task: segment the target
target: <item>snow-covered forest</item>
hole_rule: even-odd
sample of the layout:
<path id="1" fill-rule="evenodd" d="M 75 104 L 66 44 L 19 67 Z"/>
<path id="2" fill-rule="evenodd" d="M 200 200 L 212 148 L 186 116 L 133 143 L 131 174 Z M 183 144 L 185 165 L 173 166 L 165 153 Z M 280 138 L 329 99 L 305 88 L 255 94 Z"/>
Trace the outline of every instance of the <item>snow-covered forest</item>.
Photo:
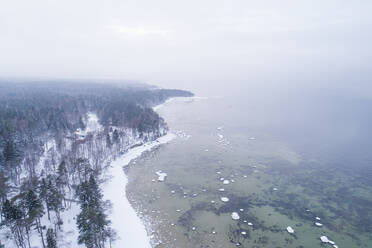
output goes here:
<path id="1" fill-rule="evenodd" d="M 105 180 L 105 170 L 111 160 L 133 147 L 155 139 L 166 134 L 167 130 L 166 122 L 151 108 L 172 97 L 193 95 L 188 91 L 160 89 L 144 85 L 132 85 L 60 82 L 0 82 L 0 210 L 1 214 L 0 237 L 0 247 L 18 247 L 22 248 L 41 247 L 45 248 L 62 247 L 74 247 L 78 243 L 81 247 L 94 248 L 110 247 L 115 238 L 115 230 L 111 229 L 107 213 L 110 208 L 110 202 L 104 201 L 100 186 Z"/>

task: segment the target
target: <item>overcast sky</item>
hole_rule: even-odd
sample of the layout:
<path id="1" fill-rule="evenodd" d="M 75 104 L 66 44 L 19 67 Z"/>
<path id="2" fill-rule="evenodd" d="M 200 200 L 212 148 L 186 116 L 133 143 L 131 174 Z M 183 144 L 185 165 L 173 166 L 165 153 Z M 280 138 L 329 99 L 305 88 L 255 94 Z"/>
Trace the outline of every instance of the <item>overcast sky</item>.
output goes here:
<path id="1" fill-rule="evenodd" d="M 330 75 L 334 76 L 346 74 L 348 78 L 358 77 L 357 81 L 366 81 L 370 79 L 372 51 L 372 1 L 363 0 L 292 0 L 268 1 L 260 0 L 97 0 L 2 0 L 0 6 L 0 77 L 88 78 L 116 78 L 138 80 L 168 87 L 186 87 L 197 84 L 212 85 L 223 85 L 231 81 L 239 84 L 260 80 L 284 80 L 305 74 L 310 81 Z"/>

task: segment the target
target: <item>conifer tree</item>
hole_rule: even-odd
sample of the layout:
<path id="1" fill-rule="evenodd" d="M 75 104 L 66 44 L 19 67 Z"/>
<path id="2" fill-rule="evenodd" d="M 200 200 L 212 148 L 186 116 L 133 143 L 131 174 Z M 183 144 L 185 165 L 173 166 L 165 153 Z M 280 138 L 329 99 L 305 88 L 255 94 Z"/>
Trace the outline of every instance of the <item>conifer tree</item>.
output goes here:
<path id="1" fill-rule="evenodd" d="M 56 240 L 55 233 L 52 228 L 48 228 L 46 235 L 47 243 L 47 248 L 57 248 L 57 244 Z"/>
<path id="2" fill-rule="evenodd" d="M 117 129 L 115 129 L 113 133 L 113 142 L 115 143 L 119 143 L 120 139 L 119 134 Z"/>
<path id="3" fill-rule="evenodd" d="M 45 247 L 44 237 L 43 232 L 43 228 L 41 224 L 40 218 L 44 215 L 44 208 L 42 203 L 40 199 L 35 192 L 31 189 L 25 194 L 24 204 L 25 210 L 27 214 L 27 222 L 28 226 L 26 226 L 26 230 L 28 234 L 28 232 L 29 228 L 33 223 L 38 231 L 42 241 L 43 247 Z"/>
<path id="4" fill-rule="evenodd" d="M 77 217 L 77 224 L 79 231 L 78 244 L 85 244 L 87 248 L 103 248 L 105 243 L 109 237 L 109 226 L 110 222 L 104 212 L 102 197 L 99 187 L 93 175 L 91 175 L 88 181 L 85 181 L 80 184 L 77 189 L 77 195 L 79 199 L 81 212 Z"/>
<path id="5" fill-rule="evenodd" d="M 111 134 L 107 133 L 106 138 L 106 145 L 109 149 L 110 148 L 112 147 L 111 137 L 110 139 L 110 135 Z"/>
<path id="6" fill-rule="evenodd" d="M 48 218 L 50 221 L 50 211 L 54 211 L 57 215 L 57 218 L 60 219 L 60 211 L 62 207 L 62 204 L 63 196 L 60 192 L 55 184 L 52 176 L 48 174 L 47 179 L 43 178 L 40 185 L 40 196 L 44 201 L 46 204 Z"/>

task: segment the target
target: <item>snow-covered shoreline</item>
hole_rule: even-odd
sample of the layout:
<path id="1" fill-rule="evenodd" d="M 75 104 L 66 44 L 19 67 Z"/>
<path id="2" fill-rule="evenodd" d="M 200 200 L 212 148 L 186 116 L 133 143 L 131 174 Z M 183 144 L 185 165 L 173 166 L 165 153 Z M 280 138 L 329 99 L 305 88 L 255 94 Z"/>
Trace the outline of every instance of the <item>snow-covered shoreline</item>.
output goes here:
<path id="1" fill-rule="evenodd" d="M 177 136 L 173 133 L 169 133 L 155 140 L 133 148 L 121 156 L 112 161 L 106 173 L 111 178 L 102 185 L 102 192 L 105 200 L 109 200 L 112 205 L 111 211 L 108 217 L 111 221 L 111 226 L 117 235 L 117 240 L 112 245 L 113 248 L 135 247 L 144 248 L 151 248 L 151 242 L 150 237 L 147 233 L 145 224 L 140 217 L 139 217 L 126 196 L 126 186 L 128 182 L 128 178 L 124 172 L 123 168 L 129 164 L 133 160 L 141 156 L 145 152 L 150 151 L 160 145 L 168 143 Z M 156 111 L 167 103 L 173 100 L 173 97 L 162 104 L 158 105 L 153 108 Z"/>
<path id="2" fill-rule="evenodd" d="M 111 176 L 111 179 L 106 182 L 102 187 L 102 191 L 105 200 L 110 200 L 112 204 L 111 214 L 108 216 L 112 223 L 112 228 L 116 231 L 118 239 L 114 242 L 112 247 L 122 248 L 125 247 L 151 248 L 150 238 L 147 234 L 145 226 L 127 199 L 125 189 L 128 182 L 128 179 L 124 172 L 123 167 L 127 166 L 132 160 L 137 158 L 147 151 L 149 151 L 162 144 L 166 144 L 176 137 L 174 134 L 170 133 L 161 137 L 154 141 L 146 143 L 144 145 L 133 148 L 123 155 L 112 161 L 107 173 Z"/>

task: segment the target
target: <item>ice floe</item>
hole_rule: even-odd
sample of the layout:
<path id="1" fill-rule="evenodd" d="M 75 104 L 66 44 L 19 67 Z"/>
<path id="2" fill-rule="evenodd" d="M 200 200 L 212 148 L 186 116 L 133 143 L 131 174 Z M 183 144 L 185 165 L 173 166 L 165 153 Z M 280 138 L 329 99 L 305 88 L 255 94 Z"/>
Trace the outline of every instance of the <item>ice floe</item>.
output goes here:
<path id="1" fill-rule="evenodd" d="M 229 198 L 227 197 L 222 197 L 219 199 L 223 202 L 228 202 L 229 200 Z"/>
<path id="2" fill-rule="evenodd" d="M 294 229 L 290 226 L 289 226 L 285 229 L 287 229 L 288 233 L 293 234 L 294 233 Z"/>
<path id="3" fill-rule="evenodd" d="M 160 170 L 155 173 L 158 175 L 158 181 L 161 182 L 165 181 L 166 176 L 167 178 L 167 173 L 165 173 Z"/>
<path id="4" fill-rule="evenodd" d="M 224 181 L 223 179 L 223 184 L 226 185 L 230 183 L 230 181 L 225 179 Z"/>
<path id="5" fill-rule="evenodd" d="M 321 236 L 320 239 L 323 243 L 329 243 L 329 240 L 327 236 Z"/>
<path id="6" fill-rule="evenodd" d="M 315 225 L 319 227 L 322 227 L 324 225 L 322 223 L 316 222 L 315 221 Z"/>
<path id="7" fill-rule="evenodd" d="M 231 215 L 232 219 L 235 220 L 239 220 L 240 218 L 239 214 L 237 212 L 233 212 Z"/>

